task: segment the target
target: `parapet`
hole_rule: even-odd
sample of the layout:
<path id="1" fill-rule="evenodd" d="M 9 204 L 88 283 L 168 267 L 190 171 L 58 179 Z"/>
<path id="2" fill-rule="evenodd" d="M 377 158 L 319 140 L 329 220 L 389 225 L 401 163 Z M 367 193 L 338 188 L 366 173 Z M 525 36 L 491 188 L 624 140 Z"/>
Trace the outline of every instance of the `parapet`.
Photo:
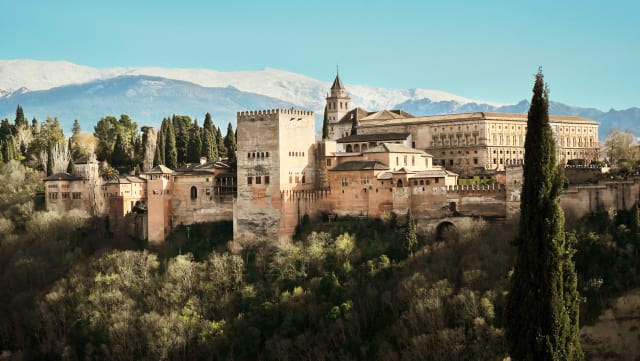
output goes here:
<path id="1" fill-rule="evenodd" d="M 279 115 L 311 116 L 315 115 L 313 111 L 292 109 L 270 109 L 266 110 L 257 110 L 243 111 L 237 112 L 237 120 L 262 120 L 261 117 L 274 118 Z"/>

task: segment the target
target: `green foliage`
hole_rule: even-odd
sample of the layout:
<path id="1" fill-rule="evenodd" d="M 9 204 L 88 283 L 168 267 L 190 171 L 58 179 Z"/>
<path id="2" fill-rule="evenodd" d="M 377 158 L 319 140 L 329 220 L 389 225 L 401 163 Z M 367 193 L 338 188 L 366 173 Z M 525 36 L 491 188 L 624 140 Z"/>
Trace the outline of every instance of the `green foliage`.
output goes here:
<path id="1" fill-rule="evenodd" d="M 322 133 L 322 139 L 324 140 L 329 138 L 328 118 L 327 111 L 327 106 L 326 104 L 324 110 L 323 114 Z"/>
<path id="2" fill-rule="evenodd" d="M 28 127 L 28 123 L 25 117 L 23 109 L 21 105 L 18 105 L 16 110 L 16 114 L 14 122 L 16 128 L 26 128 Z"/>
<path id="3" fill-rule="evenodd" d="M 190 117 L 185 115 L 176 115 L 174 114 L 171 119 L 171 123 L 173 126 L 173 130 L 175 138 L 175 145 L 177 153 L 177 164 L 183 164 L 188 162 L 190 136 L 190 132 L 193 126 L 192 121 Z"/>
<path id="4" fill-rule="evenodd" d="M 69 161 L 66 172 L 73 175 L 74 173 L 75 175 L 76 167 L 75 169 L 75 164 L 73 160 L 73 158 L 72 157 Z"/>
<path id="5" fill-rule="evenodd" d="M 564 230 L 564 217 L 558 201 L 562 178 L 557 165 L 554 138 L 549 122 L 548 107 L 548 94 L 541 71 L 539 71 L 534 85 L 531 106 L 529 110 L 525 146 L 524 179 L 521 204 L 520 231 L 515 243 L 518 249 L 508 300 L 507 317 L 507 337 L 511 357 L 517 360 L 579 360 L 583 359 L 578 330 L 579 298 L 571 247 L 565 239 Z"/>
<path id="6" fill-rule="evenodd" d="M 197 121 L 196 121 L 190 131 L 189 136 L 188 154 L 187 158 L 187 162 L 194 163 L 199 162 L 201 154 L 202 148 L 201 130 L 198 126 Z"/>
<path id="7" fill-rule="evenodd" d="M 226 152 L 225 152 L 228 159 L 228 163 L 231 165 L 235 163 L 236 151 L 236 139 L 232 124 L 228 122 L 227 132 L 224 138 L 223 142 Z"/>
<path id="8" fill-rule="evenodd" d="M 111 159 L 111 163 L 113 167 L 118 168 L 124 168 L 129 169 L 131 166 L 131 158 L 127 150 L 127 145 L 125 144 L 121 134 L 118 134 L 116 138 L 116 142 L 115 142 L 113 151 Z"/>
<path id="9" fill-rule="evenodd" d="M 161 133 L 164 140 L 164 154 L 163 158 L 164 162 L 164 165 L 172 169 L 176 169 L 178 166 L 178 153 L 176 145 L 176 139 L 173 124 L 168 118 L 163 121 Z"/>
<path id="10" fill-rule="evenodd" d="M 412 214 L 411 209 L 409 209 L 407 213 L 406 227 L 404 237 L 404 250 L 407 256 L 414 253 L 416 249 L 418 244 L 417 229 L 417 224 Z"/>

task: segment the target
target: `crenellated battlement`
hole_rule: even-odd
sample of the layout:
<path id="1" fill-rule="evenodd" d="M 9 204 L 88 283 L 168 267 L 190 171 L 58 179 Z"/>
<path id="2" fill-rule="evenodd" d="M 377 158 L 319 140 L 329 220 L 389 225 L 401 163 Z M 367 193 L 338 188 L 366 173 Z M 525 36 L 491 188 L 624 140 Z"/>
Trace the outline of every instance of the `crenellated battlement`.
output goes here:
<path id="1" fill-rule="evenodd" d="M 240 119 L 243 118 L 247 118 L 261 116 L 274 117 L 272 116 L 282 115 L 309 116 L 314 116 L 314 111 L 291 109 L 269 109 L 265 110 L 257 110 L 241 111 L 237 113 L 238 120 L 249 120 L 247 119 Z"/>

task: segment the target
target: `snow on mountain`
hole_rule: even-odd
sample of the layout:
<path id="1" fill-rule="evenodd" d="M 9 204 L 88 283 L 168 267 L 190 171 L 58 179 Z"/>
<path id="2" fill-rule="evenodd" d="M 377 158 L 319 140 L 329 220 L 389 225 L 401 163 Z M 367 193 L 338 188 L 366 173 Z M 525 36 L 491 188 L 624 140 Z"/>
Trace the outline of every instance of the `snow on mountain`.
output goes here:
<path id="1" fill-rule="evenodd" d="M 66 61 L 0 60 L 0 90 L 11 92 L 21 87 L 25 87 L 32 90 L 44 90 L 66 85 L 80 84 L 96 80 L 104 80 L 120 76 L 152 76 L 189 82 L 205 87 L 233 87 L 239 90 L 263 95 L 289 102 L 301 107 L 319 111 L 324 108 L 324 99 L 332 83 L 322 81 L 291 72 L 268 68 L 258 71 L 223 72 L 206 69 L 145 67 L 141 68 L 116 68 L 98 69 L 74 64 Z M 390 89 L 361 85 L 354 85 L 347 83 L 348 93 L 352 98 L 352 104 L 369 109 L 391 108 L 398 104 L 412 100 L 429 99 L 436 102 L 451 101 L 461 104 L 472 103 L 486 104 L 497 106 L 501 104 L 472 100 L 442 91 L 423 89 Z"/>

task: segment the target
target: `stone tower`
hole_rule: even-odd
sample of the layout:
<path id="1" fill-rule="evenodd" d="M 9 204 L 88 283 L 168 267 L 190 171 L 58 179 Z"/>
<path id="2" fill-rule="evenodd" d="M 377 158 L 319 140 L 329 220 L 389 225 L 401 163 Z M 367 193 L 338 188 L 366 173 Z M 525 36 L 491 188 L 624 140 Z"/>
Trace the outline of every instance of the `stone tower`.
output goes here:
<path id="1" fill-rule="evenodd" d="M 327 118 L 330 129 L 331 129 L 331 125 L 339 122 L 350 109 L 350 103 L 349 105 L 350 98 L 346 94 L 346 90 L 338 74 L 337 74 L 330 90 L 330 95 L 326 97 L 327 114 Z M 330 130 L 329 139 L 335 139 L 335 138 Z"/>
<path id="2" fill-rule="evenodd" d="M 242 246 L 252 242 L 286 240 L 290 238 L 299 220 L 300 214 L 296 203 L 291 200 L 291 196 L 303 192 L 308 192 L 314 188 L 315 172 L 314 160 L 315 148 L 315 122 L 314 113 L 310 111 L 287 109 L 238 112 L 237 117 L 237 171 L 238 193 L 234 218 L 234 239 Z"/>

